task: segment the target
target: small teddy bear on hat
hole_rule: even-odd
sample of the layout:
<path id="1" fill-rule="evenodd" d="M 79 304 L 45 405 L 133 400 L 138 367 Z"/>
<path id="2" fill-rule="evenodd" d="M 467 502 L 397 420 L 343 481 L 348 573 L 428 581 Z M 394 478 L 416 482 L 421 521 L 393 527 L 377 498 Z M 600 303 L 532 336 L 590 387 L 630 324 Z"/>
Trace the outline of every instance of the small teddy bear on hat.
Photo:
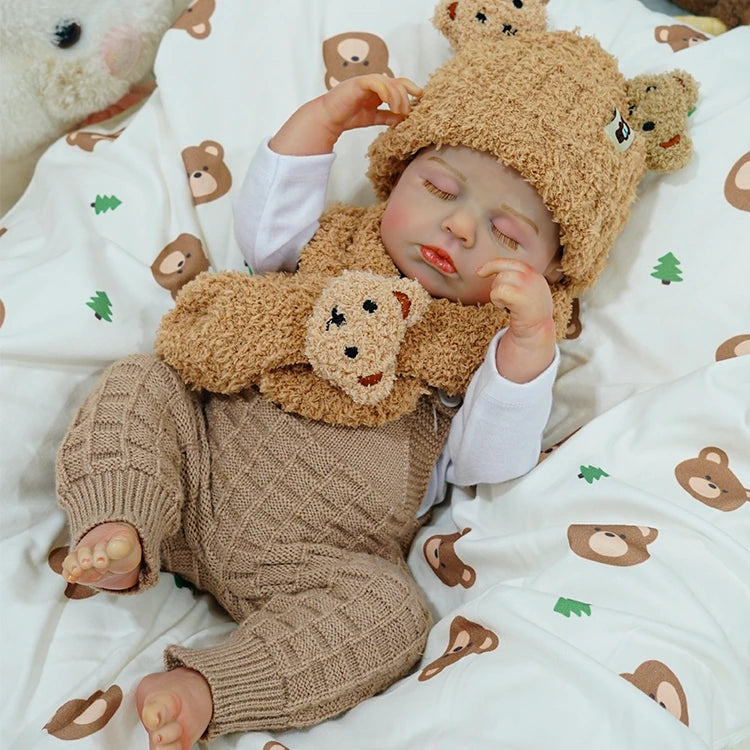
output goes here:
<path id="1" fill-rule="evenodd" d="M 63 0 L 56 2 L 0 0 L 0 170 L 3 174 L 0 215 L 4 214 L 20 196 L 30 179 L 36 162 L 44 149 L 57 138 L 96 113 L 116 110 L 118 102 L 122 102 L 121 111 L 146 96 L 154 87 L 147 79 L 162 37 L 188 0 L 130 0 L 126 3 L 104 3 L 97 0 Z"/>
<path id="2" fill-rule="evenodd" d="M 646 163 L 650 170 L 669 172 L 685 167 L 692 155 L 692 143 L 688 135 L 687 120 L 694 110 L 698 97 L 697 83 L 690 74 L 682 70 L 673 70 L 667 73 L 639 75 L 627 81 L 627 94 L 629 105 L 627 121 L 631 127 L 642 134 L 646 143 Z"/>
<path id="3" fill-rule="evenodd" d="M 481 39 L 493 41 L 499 41 L 523 32 L 545 31 L 547 25 L 546 8 L 548 0 L 441 0 L 436 7 L 433 18 L 434 25 L 448 40 L 454 49 L 458 49 L 468 41 Z"/>

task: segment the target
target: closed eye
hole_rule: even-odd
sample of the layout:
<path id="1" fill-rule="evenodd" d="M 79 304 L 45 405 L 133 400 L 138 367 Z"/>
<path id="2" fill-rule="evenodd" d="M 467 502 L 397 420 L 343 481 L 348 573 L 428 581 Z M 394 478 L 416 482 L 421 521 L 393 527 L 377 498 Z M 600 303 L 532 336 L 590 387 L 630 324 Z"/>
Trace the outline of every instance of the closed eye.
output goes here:
<path id="1" fill-rule="evenodd" d="M 505 245 L 510 249 L 514 251 L 518 250 L 519 246 L 519 242 L 513 239 L 501 231 L 493 224 L 491 224 L 493 233 L 498 240 Z"/>
<path id="2" fill-rule="evenodd" d="M 443 200 L 453 200 L 457 197 L 456 195 L 443 190 L 439 188 L 427 179 L 423 179 L 423 184 L 427 190 Z"/>

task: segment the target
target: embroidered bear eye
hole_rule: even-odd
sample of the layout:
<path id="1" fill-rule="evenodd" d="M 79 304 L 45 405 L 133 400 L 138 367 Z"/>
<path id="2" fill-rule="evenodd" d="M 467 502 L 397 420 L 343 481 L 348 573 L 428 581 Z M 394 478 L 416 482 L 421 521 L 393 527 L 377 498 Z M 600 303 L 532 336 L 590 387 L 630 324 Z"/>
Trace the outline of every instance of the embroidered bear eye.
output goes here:
<path id="1" fill-rule="evenodd" d="M 326 331 L 330 330 L 331 325 L 335 325 L 336 327 L 340 327 L 346 324 L 346 319 L 344 314 L 339 312 L 337 307 L 333 307 L 331 311 L 331 316 L 326 323 Z"/>
<path id="2" fill-rule="evenodd" d="M 61 49 L 66 49 L 75 45 L 80 40 L 82 28 L 77 22 L 70 20 L 66 20 L 56 24 L 53 43 Z"/>
<path id="3" fill-rule="evenodd" d="M 378 308 L 377 302 L 368 299 L 364 302 L 362 306 L 364 310 L 371 314 L 375 312 Z"/>

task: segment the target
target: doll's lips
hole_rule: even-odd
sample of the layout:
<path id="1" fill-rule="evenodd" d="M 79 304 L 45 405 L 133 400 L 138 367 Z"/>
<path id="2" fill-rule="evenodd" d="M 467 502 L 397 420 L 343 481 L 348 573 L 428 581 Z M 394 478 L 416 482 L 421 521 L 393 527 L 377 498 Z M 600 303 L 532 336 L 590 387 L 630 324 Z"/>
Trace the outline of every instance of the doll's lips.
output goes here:
<path id="1" fill-rule="evenodd" d="M 363 386 L 368 387 L 376 385 L 380 382 L 383 376 L 382 372 L 366 376 L 360 376 L 357 381 Z"/>
<path id="2" fill-rule="evenodd" d="M 672 146 L 677 145 L 680 141 L 680 136 L 681 135 L 677 134 L 668 140 L 659 144 L 663 148 L 668 148 Z"/>
<path id="3" fill-rule="evenodd" d="M 422 245 L 419 250 L 426 261 L 446 274 L 454 274 L 457 272 L 454 264 L 449 254 L 441 248 Z"/>

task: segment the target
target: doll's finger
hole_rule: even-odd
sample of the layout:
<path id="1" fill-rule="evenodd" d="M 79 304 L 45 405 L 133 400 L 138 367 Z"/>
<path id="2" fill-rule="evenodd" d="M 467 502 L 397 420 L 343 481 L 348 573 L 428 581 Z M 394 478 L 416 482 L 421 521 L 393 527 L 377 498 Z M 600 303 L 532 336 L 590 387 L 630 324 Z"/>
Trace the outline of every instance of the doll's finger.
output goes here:
<path id="1" fill-rule="evenodd" d="M 388 110 L 376 110 L 373 115 L 372 125 L 383 125 L 392 126 L 399 123 L 405 119 L 406 115 L 395 113 Z"/>
<path id="2" fill-rule="evenodd" d="M 389 83 L 389 87 L 394 94 L 393 100 L 389 104 L 391 110 L 400 114 L 408 114 L 411 109 L 410 95 L 418 97 L 422 95 L 422 89 L 409 79 L 405 78 L 398 78 L 396 79 L 388 79 Z"/>
<path id="3" fill-rule="evenodd" d="M 389 89 L 385 77 L 380 75 L 367 75 L 357 79 L 352 79 L 357 81 L 362 90 L 372 93 L 382 102 L 387 103 L 389 98 Z"/>
<path id="4" fill-rule="evenodd" d="M 495 258 L 476 269 L 476 272 L 479 277 L 484 278 L 506 271 L 527 272 L 531 267 L 522 261 L 510 258 Z"/>
<path id="5" fill-rule="evenodd" d="M 392 112 L 398 114 L 404 114 L 408 113 L 410 107 L 407 93 L 396 80 L 386 79 L 387 96 L 384 100 Z"/>
<path id="6" fill-rule="evenodd" d="M 421 87 L 409 78 L 403 77 L 395 79 L 401 87 L 405 90 L 407 94 L 415 97 L 419 97 L 422 95 L 423 91 Z"/>

